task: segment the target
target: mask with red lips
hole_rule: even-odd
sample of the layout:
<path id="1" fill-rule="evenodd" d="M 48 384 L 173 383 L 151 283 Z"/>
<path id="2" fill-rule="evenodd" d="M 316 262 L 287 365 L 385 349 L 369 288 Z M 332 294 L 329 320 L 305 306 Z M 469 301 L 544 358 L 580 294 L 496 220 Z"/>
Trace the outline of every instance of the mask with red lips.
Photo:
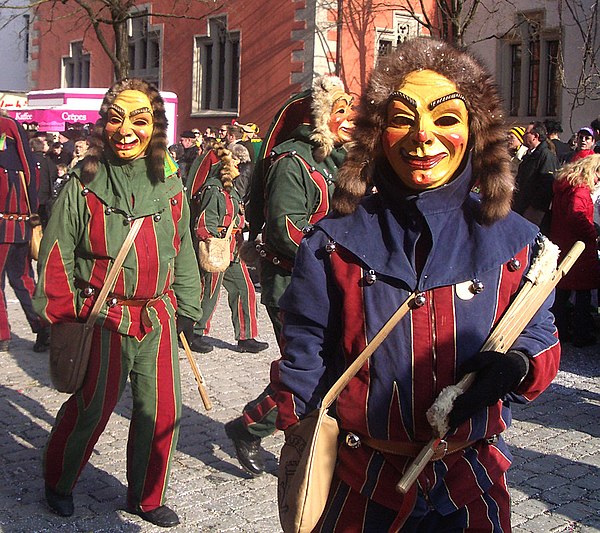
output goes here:
<path id="1" fill-rule="evenodd" d="M 458 93 L 455 84 L 443 76 L 431 70 L 413 71 L 405 79 L 403 84 L 392 93 L 387 110 L 387 121 L 382 140 L 384 151 L 389 162 L 401 181 L 409 188 L 417 190 L 424 190 L 438 187 L 450 181 L 461 164 L 467 149 L 469 131 L 468 120 L 468 113 L 463 96 Z"/>
<path id="2" fill-rule="evenodd" d="M 144 156 L 153 134 L 153 117 L 151 103 L 147 95 L 140 91 L 134 90 L 123 90 L 116 98 L 108 110 L 108 119 L 105 128 L 105 132 L 109 145 L 118 157 L 125 160 L 133 160 Z"/>
<path id="3" fill-rule="evenodd" d="M 354 128 L 353 119 L 354 121 L 354 111 L 352 107 L 353 98 L 350 95 L 343 93 L 343 96 L 335 100 L 333 104 L 329 121 L 328 126 L 331 132 L 334 135 L 336 144 L 350 142 Z"/>

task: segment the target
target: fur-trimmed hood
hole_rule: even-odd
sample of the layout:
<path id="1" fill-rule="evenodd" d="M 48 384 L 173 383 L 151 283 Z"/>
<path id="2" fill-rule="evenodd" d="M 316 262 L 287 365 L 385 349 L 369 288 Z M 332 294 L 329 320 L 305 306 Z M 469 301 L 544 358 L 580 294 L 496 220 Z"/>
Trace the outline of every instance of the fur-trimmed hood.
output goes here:
<path id="1" fill-rule="evenodd" d="M 329 122 L 333 106 L 336 101 L 343 99 L 350 104 L 353 99 L 346 91 L 343 83 L 341 79 L 335 76 L 329 75 L 324 75 L 316 78 L 313 82 L 311 98 L 311 112 L 314 128 L 310 136 L 310 140 L 319 145 L 314 154 L 317 160 L 322 161 L 330 154 L 335 145 L 336 139 L 329 127 Z"/>
<path id="2" fill-rule="evenodd" d="M 500 98 L 493 80 L 480 61 L 470 54 L 459 50 L 444 42 L 429 38 L 415 38 L 400 45 L 395 54 L 381 60 L 371 76 L 367 89 L 361 99 L 355 122 L 354 141 L 344 165 L 338 174 L 337 186 L 332 199 L 332 208 L 343 215 L 354 211 L 360 200 L 373 184 L 372 172 L 385 158 L 381 141 L 387 118 L 387 107 L 391 93 L 397 89 L 411 72 L 427 69 L 439 73 L 454 83 L 461 94 L 465 97 L 469 118 L 469 146 L 472 155 L 473 185 L 477 184 L 481 194 L 480 221 L 485 224 L 490 224 L 506 216 L 510 212 L 514 183 L 514 179 L 510 171 L 510 160 L 506 143 L 506 132 Z"/>

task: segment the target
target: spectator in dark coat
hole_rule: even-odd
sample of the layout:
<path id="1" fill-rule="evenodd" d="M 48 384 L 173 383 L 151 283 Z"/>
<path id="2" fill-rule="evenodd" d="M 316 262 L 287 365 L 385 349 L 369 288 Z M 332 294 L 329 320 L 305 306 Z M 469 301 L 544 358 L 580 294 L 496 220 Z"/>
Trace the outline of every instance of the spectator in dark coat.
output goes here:
<path id="1" fill-rule="evenodd" d="M 550 207 L 552 200 L 552 187 L 555 173 L 559 165 L 556 155 L 549 149 L 546 137 L 546 130 L 543 122 L 532 122 L 527 127 L 523 137 L 523 142 L 528 149 L 527 153 L 519 166 L 516 178 L 516 189 L 513 202 L 513 210 L 540 227 L 541 232 L 548 236 L 550 228 Z"/>
<path id="2" fill-rule="evenodd" d="M 57 177 L 57 167 L 54 161 L 48 155 L 48 145 L 45 139 L 39 137 L 35 137 L 28 141 L 33 152 L 33 158 L 39 173 L 39 191 L 38 195 L 39 205 L 38 213 L 40 216 L 44 228 L 49 218 L 49 204 L 51 201 L 51 195 L 54 183 Z"/>
<path id="3" fill-rule="evenodd" d="M 188 173 L 191 166 L 194 161 L 199 155 L 198 148 L 196 145 L 196 136 L 191 130 L 187 130 L 181 134 L 180 143 L 183 148 L 183 156 L 177 161 L 179 165 L 181 178 L 184 184 L 186 182 Z"/>
<path id="4" fill-rule="evenodd" d="M 559 163 L 563 163 L 572 152 L 569 144 L 560 140 L 559 135 L 563 130 L 561 123 L 554 120 L 546 120 L 544 123 L 547 130 L 547 139 L 553 144 Z"/>

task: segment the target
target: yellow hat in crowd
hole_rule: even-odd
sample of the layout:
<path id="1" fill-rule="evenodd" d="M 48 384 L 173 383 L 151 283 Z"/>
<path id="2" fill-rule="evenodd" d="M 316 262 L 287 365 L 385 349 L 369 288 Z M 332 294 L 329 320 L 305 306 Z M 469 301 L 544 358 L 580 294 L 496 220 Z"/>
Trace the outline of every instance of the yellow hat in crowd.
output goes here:
<path id="1" fill-rule="evenodd" d="M 524 127 L 518 126 L 514 126 L 516 127 L 512 127 L 509 131 L 509 133 L 511 133 L 518 139 L 521 144 L 523 144 L 523 138 L 525 131 L 526 131 Z"/>

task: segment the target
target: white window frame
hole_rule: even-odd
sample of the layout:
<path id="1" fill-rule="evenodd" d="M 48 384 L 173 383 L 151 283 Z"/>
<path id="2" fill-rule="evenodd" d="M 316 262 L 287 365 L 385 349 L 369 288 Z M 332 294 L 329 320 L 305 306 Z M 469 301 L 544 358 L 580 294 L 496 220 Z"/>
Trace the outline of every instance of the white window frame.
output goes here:
<path id="1" fill-rule="evenodd" d="M 406 39 L 416 37 L 421 35 L 421 23 L 415 19 L 415 16 L 404 11 L 399 11 L 395 10 L 393 13 L 393 28 L 383 27 L 375 27 L 375 63 L 380 56 L 379 51 L 382 40 L 391 44 L 391 51 L 394 51 L 401 42 Z M 408 33 L 404 30 L 408 27 Z M 405 39 L 401 39 L 404 35 Z"/>
<path id="2" fill-rule="evenodd" d="M 86 88 L 90 87 L 90 73 L 91 57 L 89 53 L 84 52 L 83 45 L 83 41 L 74 41 L 70 43 L 70 56 L 62 56 L 61 67 L 61 87 Z M 69 69 L 72 69 L 71 79 L 69 79 Z"/>
<path id="3" fill-rule="evenodd" d="M 524 123 L 534 120 L 543 120 L 549 118 L 556 118 L 561 116 L 561 91 L 560 84 L 557 89 L 555 114 L 547 114 L 549 79 L 550 72 L 549 43 L 558 40 L 559 54 L 559 61 L 563 44 L 560 37 L 561 33 L 558 29 L 545 26 L 545 13 L 541 11 L 516 13 L 517 29 L 501 43 L 502 62 L 501 67 L 501 73 L 498 77 L 502 82 L 503 95 L 507 104 L 509 116 Z M 532 89 L 530 77 L 531 57 L 529 43 L 529 28 L 532 24 L 537 25 L 536 40 L 539 44 L 539 63 L 537 73 L 537 104 L 530 114 L 529 103 Z M 513 72 L 511 58 L 511 46 L 521 46 L 521 56 L 519 96 L 519 104 L 516 114 L 512 111 L 511 88 Z M 560 69 L 556 68 L 557 76 Z"/>
<path id="4" fill-rule="evenodd" d="M 135 78 L 141 78 L 156 85 L 157 88 L 161 89 L 161 71 L 163 51 L 163 39 L 162 24 L 150 25 L 151 9 L 151 5 L 141 5 L 136 7 L 136 13 L 146 13 L 146 16 L 132 18 L 128 20 L 128 50 L 130 61 L 130 77 Z M 152 52 L 154 45 L 157 55 L 157 63 L 153 66 L 148 66 L 152 59 Z"/>
<path id="5" fill-rule="evenodd" d="M 240 31 L 229 31 L 227 16 L 223 15 L 215 17 L 210 17 L 207 22 L 207 34 L 194 36 L 193 80 L 192 93 L 192 116 L 231 117 L 237 117 L 239 112 L 241 47 L 241 36 Z"/>

